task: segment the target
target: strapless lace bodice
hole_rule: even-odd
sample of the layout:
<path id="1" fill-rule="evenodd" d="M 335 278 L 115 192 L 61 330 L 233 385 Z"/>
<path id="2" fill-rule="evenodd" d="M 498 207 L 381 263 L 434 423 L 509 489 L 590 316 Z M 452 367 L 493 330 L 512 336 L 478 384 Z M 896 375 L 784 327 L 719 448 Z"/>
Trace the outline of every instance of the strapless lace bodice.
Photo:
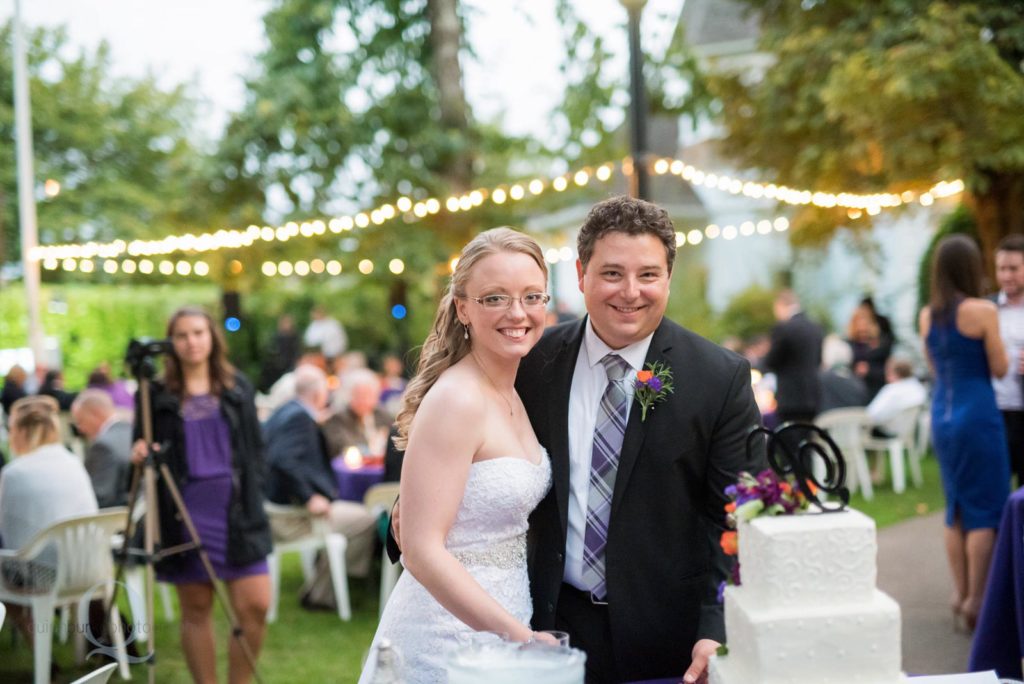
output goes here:
<path id="1" fill-rule="evenodd" d="M 505 457 L 476 462 L 472 465 L 461 505 L 446 540 L 446 547 L 466 565 L 470 558 L 484 560 L 521 541 L 525 555 L 525 537 L 530 513 L 547 492 L 550 476 L 547 454 L 542 454 L 537 465 L 523 458 Z"/>
<path id="2" fill-rule="evenodd" d="M 526 534 L 529 515 L 548 491 L 552 479 L 547 453 L 542 453 L 537 463 L 518 457 L 503 457 L 472 463 L 462 501 L 446 540 L 446 546 L 488 593 L 519 620 L 529 624 L 532 610 L 526 564 Z M 379 639 L 386 638 L 396 647 L 405 662 L 404 679 L 408 684 L 445 682 L 445 662 L 448 651 L 472 630 L 442 607 L 408 571 L 400 577 L 383 613 L 360 683 L 369 681 Z"/>

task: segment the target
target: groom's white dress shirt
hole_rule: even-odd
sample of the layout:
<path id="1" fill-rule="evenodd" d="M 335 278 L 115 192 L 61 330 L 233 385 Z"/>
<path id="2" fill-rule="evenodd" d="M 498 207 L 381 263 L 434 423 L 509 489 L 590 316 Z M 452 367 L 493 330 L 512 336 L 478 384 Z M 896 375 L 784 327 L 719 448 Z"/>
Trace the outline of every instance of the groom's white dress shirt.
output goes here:
<path id="1" fill-rule="evenodd" d="M 563 581 L 587 592 L 590 588 L 582 579 L 584 541 L 594 432 L 600 403 L 608 382 L 606 371 L 600 360 L 612 351 L 622 357 L 633 369 L 624 378 L 624 388 L 629 398 L 627 412 L 632 411 L 635 373 L 642 369 L 654 332 L 641 340 L 618 350 L 612 349 L 597 336 L 588 317 L 572 380 L 568 415 L 570 478 L 566 553 Z"/>

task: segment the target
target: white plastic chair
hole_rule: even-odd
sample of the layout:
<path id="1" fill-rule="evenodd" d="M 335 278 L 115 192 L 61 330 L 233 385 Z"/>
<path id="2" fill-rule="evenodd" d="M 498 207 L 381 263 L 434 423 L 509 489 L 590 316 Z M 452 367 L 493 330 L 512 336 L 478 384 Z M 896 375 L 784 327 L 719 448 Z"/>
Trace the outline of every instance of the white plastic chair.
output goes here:
<path id="1" fill-rule="evenodd" d="M 271 583 L 271 595 L 267 618 L 268 623 L 276 622 L 280 595 L 280 555 L 294 551 L 299 553 L 305 582 L 311 581 L 314 575 L 315 554 L 317 550 L 324 549 L 326 553 L 339 616 L 342 621 L 351 620 L 351 608 L 347 578 L 346 559 L 347 540 L 343 534 L 331 531 L 329 521 L 321 517 L 311 516 L 304 507 L 282 505 L 264 502 L 264 507 L 271 521 L 275 518 L 294 519 L 298 517 L 310 518 L 312 532 L 308 535 L 292 541 L 274 542 L 273 550 L 267 559 Z"/>
<path id="2" fill-rule="evenodd" d="M 4 604 L 0 602 L 0 629 L 2 629 L 3 624 L 5 620 L 6 612 L 6 608 Z"/>
<path id="3" fill-rule="evenodd" d="M 59 521 L 38 533 L 34 539 L 18 550 L 0 550 L 0 599 L 8 603 L 30 607 L 36 636 L 34 640 L 34 680 L 36 684 L 47 684 L 50 679 L 54 614 L 56 608 L 68 605 L 76 606 L 85 597 L 108 599 L 113 590 L 114 569 L 111 551 L 111 538 L 124 524 L 126 508 L 110 508 L 96 514 L 74 517 Z M 123 633 L 116 605 L 112 605 L 109 618 L 122 679 L 130 679 Z M 76 660 L 82 662 L 84 654 L 84 629 L 75 629 Z M 19 576 L 19 584 L 14 584 L 14 576 Z"/>
<path id="4" fill-rule="evenodd" d="M 914 449 L 918 459 L 922 460 L 927 452 L 931 442 L 931 412 L 928 405 L 923 405 L 919 414 L 916 434 L 914 442 Z"/>
<path id="5" fill-rule="evenodd" d="M 399 483 L 388 483 L 373 484 L 365 493 L 363 502 L 365 507 L 374 515 L 389 514 L 399 494 Z M 382 553 L 380 587 L 379 611 L 381 615 L 402 570 L 401 563 L 392 564 L 385 548 Z"/>
<path id="6" fill-rule="evenodd" d="M 134 624 L 149 625 L 145 596 L 145 568 L 139 564 L 131 567 L 126 567 L 124 573 L 124 580 L 127 589 L 126 593 Z M 174 621 L 175 615 L 169 584 L 162 582 L 156 582 L 156 587 L 160 596 L 165 622 Z M 148 640 L 148 630 L 140 629 L 137 633 L 137 640 L 143 644 Z"/>
<path id="7" fill-rule="evenodd" d="M 902 410 L 890 423 L 898 431 L 895 436 L 887 438 L 875 437 L 871 435 L 870 426 L 865 427 L 863 443 L 865 451 L 878 451 L 887 453 L 892 473 L 893 488 L 896 493 L 903 493 L 906 488 L 906 471 L 904 461 L 904 453 L 906 453 L 912 481 L 916 487 L 921 487 L 923 480 L 920 461 L 923 454 L 918 452 L 916 434 L 922 406 L 919 405 Z"/>
<path id="8" fill-rule="evenodd" d="M 852 493 L 859 488 L 864 498 L 870 501 L 873 497 L 873 486 L 863 441 L 864 431 L 869 422 L 864 407 L 847 407 L 825 411 L 816 417 L 814 423 L 826 431 L 843 453 L 847 463 L 847 486 Z"/>
<path id="9" fill-rule="evenodd" d="M 116 667 L 118 663 L 111 663 L 100 668 L 72 682 L 72 684 L 106 684 L 111 676 L 113 671 Z"/>

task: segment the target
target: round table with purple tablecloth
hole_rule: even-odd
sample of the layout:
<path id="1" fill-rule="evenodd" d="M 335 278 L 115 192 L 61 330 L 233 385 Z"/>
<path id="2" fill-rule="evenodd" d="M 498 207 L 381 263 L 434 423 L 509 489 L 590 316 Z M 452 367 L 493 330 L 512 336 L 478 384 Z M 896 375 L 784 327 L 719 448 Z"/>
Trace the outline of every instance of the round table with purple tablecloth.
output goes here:
<path id="1" fill-rule="evenodd" d="M 384 465 L 364 465 L 357 467 L 347 466 L 341 457 L 333 459 L 332 464 L 338 486 L 340 499 L 349 501 L 362 502 L 366 491 L 373 485 L 382 482 L 384 477 Z"/>
<path id="2" fill-rule="evenodd" d="M 996 670 L 1001 678 L 1020 678 L 1024 669 L 1021 662 L 1024 657 L 1024 486 L 1012 493 L 1006 502 L 994 548 L 983 604 L 974 634 L 968 669 L 972 671 Z"/>

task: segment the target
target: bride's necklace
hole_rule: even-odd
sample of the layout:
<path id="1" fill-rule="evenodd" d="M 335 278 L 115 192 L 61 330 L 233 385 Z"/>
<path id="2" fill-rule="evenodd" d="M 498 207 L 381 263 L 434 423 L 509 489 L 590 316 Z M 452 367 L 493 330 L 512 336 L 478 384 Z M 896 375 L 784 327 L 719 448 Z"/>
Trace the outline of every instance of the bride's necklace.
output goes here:
<path id="1" fill-rule="evenodd" d="M 508 406 L 510 418 L 514 415 L 512 403 L 504 396 L 495 383 L 482 364 L 473 352 L 470 352 L 481 371 L 495 390 Z"/>

